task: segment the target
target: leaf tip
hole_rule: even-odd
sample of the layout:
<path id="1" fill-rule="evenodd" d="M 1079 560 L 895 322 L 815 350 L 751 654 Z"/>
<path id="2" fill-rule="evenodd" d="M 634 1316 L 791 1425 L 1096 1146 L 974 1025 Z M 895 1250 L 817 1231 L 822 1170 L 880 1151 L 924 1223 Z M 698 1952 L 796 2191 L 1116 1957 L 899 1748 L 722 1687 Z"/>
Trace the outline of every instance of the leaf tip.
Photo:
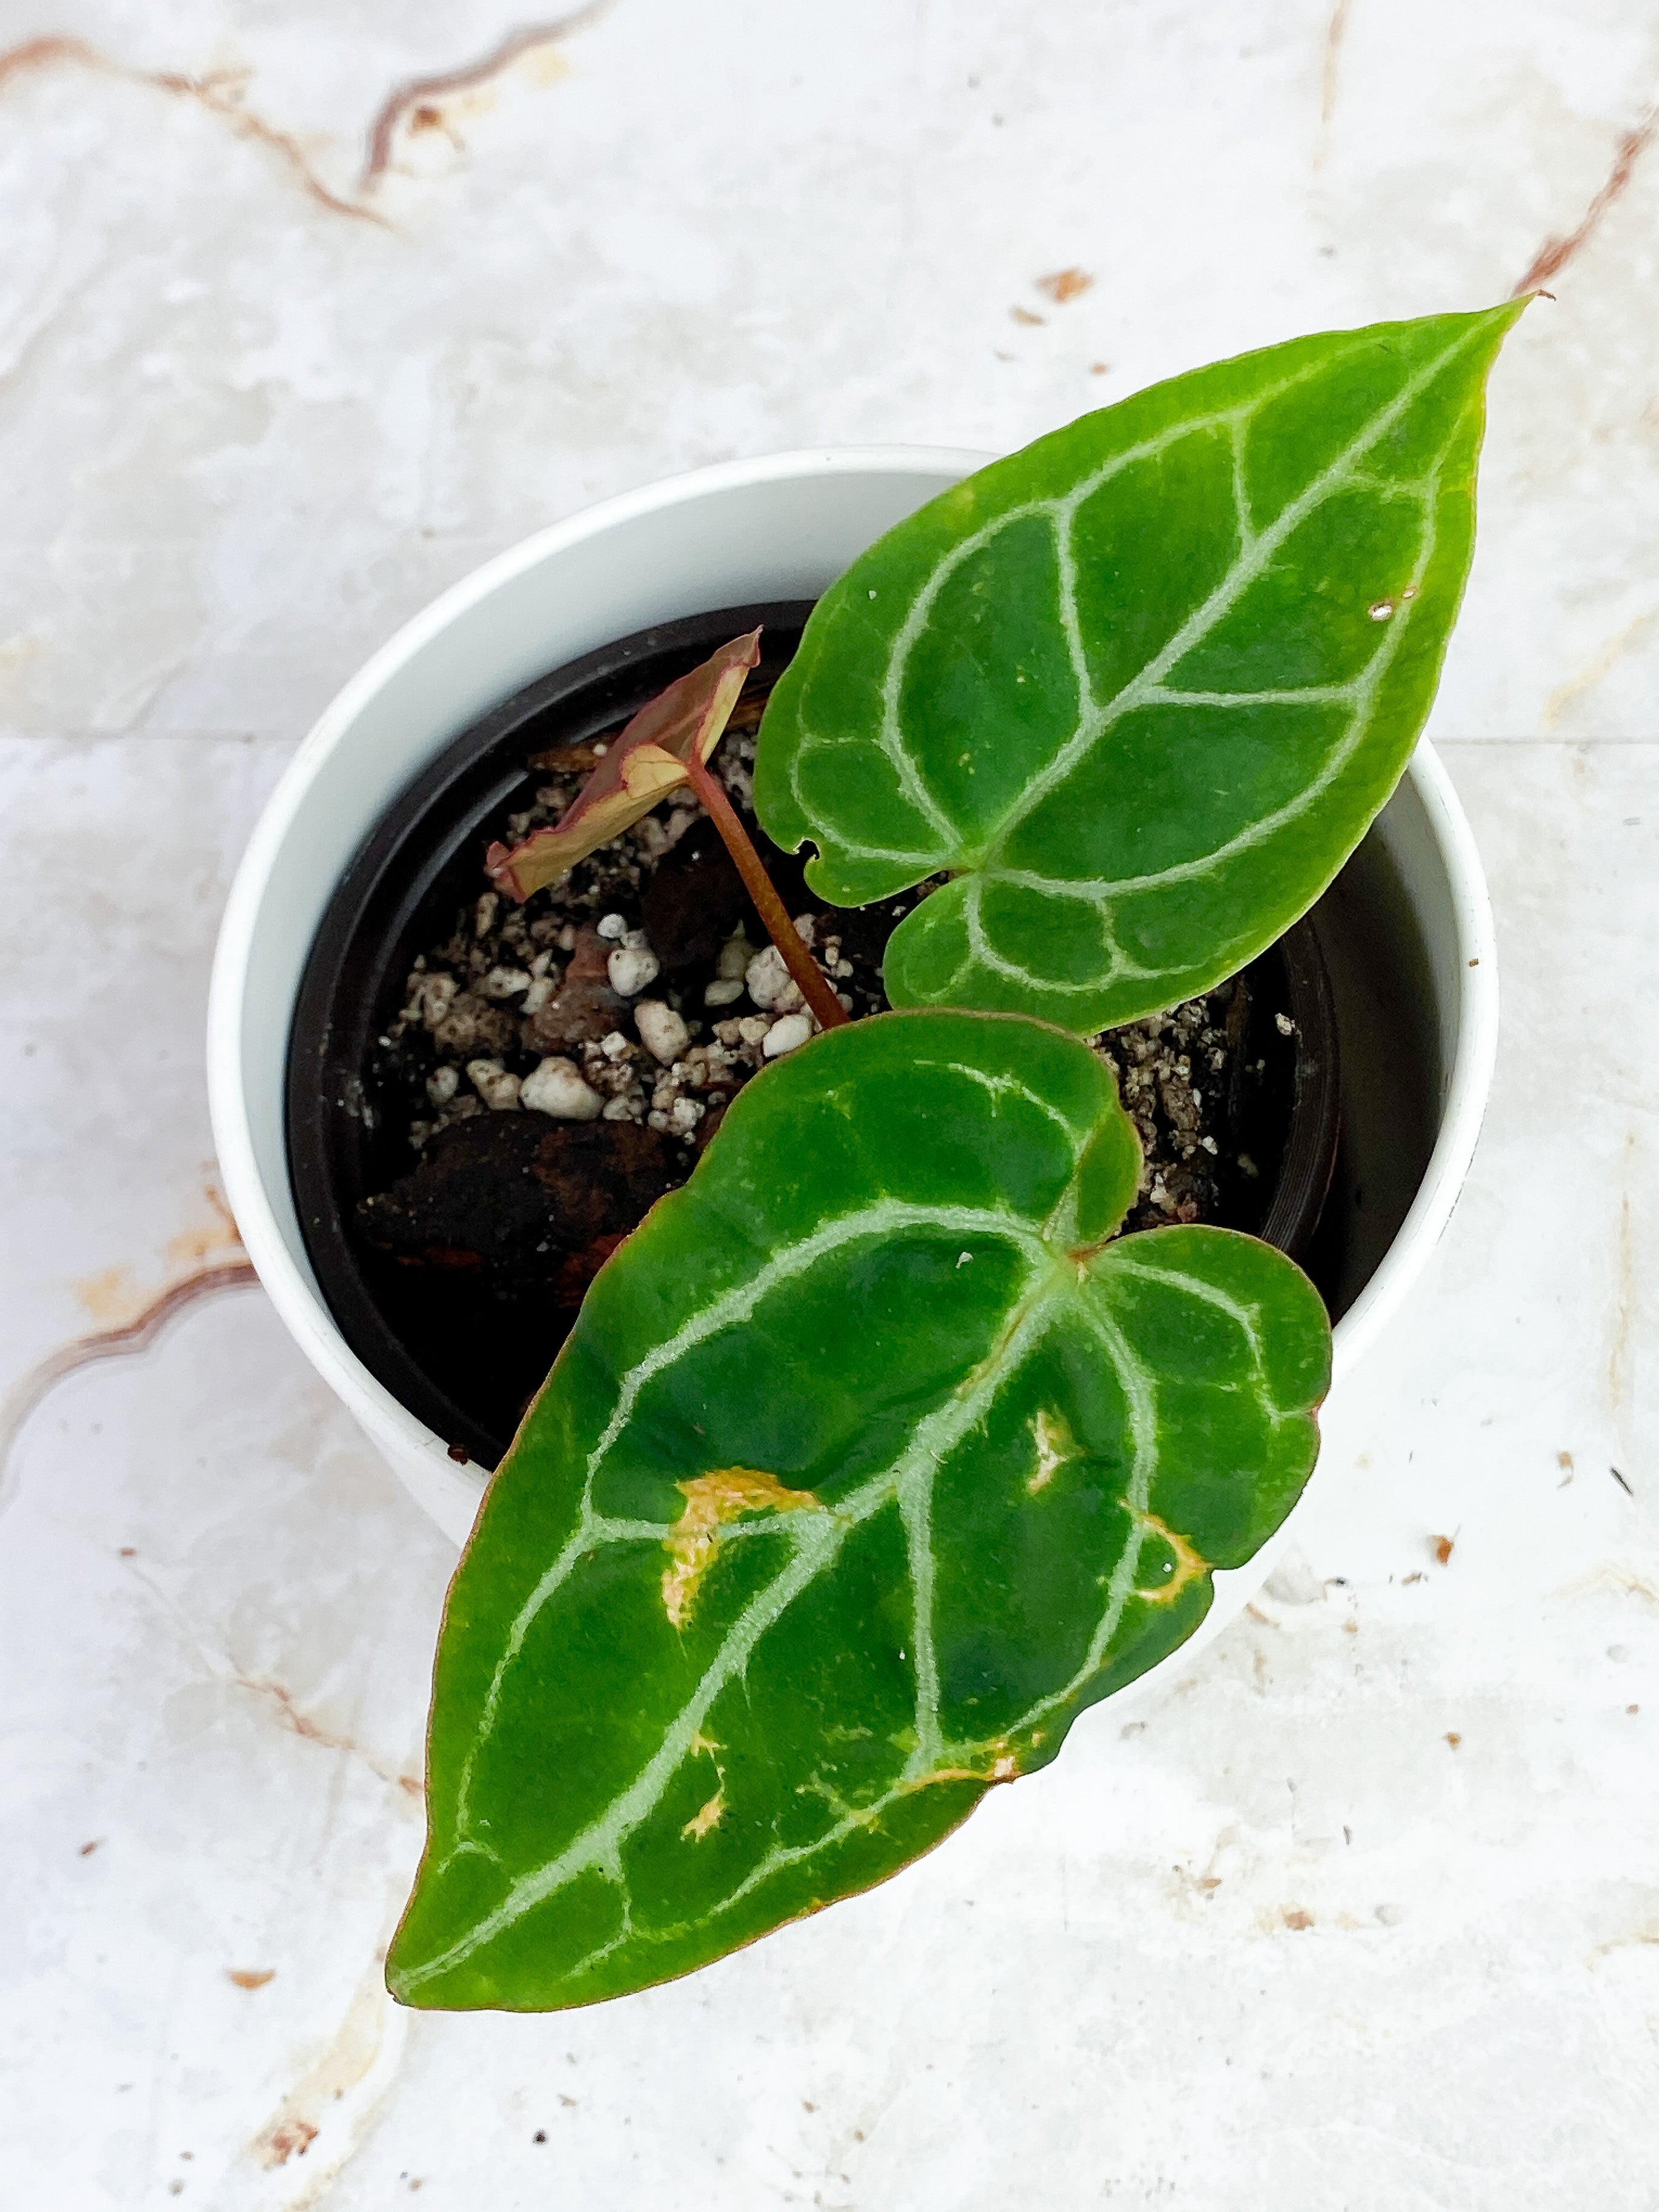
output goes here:
<path id="1" fill-rule="evenodd" d="M 500 841 L 494 841 L 487 849 L 484 863 L 485 872 L 495 888 L 521 905 L 530 895 L 530 890 L 520 886 L 515 864 L 524 847 L 509 848 Z"/>
<path id="2" fill-rule="evenodd" d="M 1499 343 L 1534 300 L 1540 296 L 1553 299 L 1554 295 L 1534 288 L 1516 294 L 1487 309 L 1474 311 L 1468 319 L 1495 328 Z"/>

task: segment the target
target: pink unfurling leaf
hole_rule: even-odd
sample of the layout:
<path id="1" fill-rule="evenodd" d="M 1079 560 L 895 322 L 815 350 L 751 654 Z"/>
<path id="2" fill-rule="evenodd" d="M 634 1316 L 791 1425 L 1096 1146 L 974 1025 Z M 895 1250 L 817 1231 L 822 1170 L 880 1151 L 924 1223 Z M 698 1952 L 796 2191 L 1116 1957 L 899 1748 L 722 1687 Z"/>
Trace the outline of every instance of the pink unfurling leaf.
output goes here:
<path id="1" fill-rule="evenodd" d="M 750 670 L 759 663 L 758 628 L 721 646 L 708 660 L 672 684 L 628 722 L 557 824 L 538 830 L 514 847 L 493 842 L 486 856 L 485 867 L 495 886 L 519 902 L 562 878 L 575 863 L 620 835 L 652 809 L 669 791 L 690 780 L 686 763 L 692 755 L 706 762 L 720 741 Z"/>

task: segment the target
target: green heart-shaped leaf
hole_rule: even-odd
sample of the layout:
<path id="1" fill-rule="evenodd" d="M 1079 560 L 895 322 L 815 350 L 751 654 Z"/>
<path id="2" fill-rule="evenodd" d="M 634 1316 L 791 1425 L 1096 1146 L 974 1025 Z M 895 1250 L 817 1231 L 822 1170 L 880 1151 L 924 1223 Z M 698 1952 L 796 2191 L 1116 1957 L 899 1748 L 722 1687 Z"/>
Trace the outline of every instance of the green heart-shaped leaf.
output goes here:
<path id="1" fill-rule="evenodd" d="M 888 1016 L 830 1032 L 745 1086 L 688 1186 L 660 1202 L 600 1275 L 489 1496 L 452 1590 L 437 1662 L 428 1785 L 429 1842 L 387 1969 L 394 1994 L 422 2007 L 541 2008 L 580 2004 L 671 1978 L 896 1870 L 961 1822 L 988 1787 L 1051 1759 L 1076 1714 L 1179 1645 L 1209 1606 L 1212 1568 L 1243 1563 L 1284 1517 L 1313 1465 L 1329 1335 L 1318 1294 L 1287 1258 L 1231 1231 L 1185 1226 L 1109 1241 L 1137 1189 L 1139 1147 L 1103 1063 L 1071 1036 L 1021 1018 L 937 1012 Z"/>
<path id="2" fill-rule="evenodd" d="M 1195 996 L 1249 961 L 1312 904 L 1352 851 L 1398 781 L 1426 716 L 1469 564 L 1485 374 L 1522 301 L 1486 311 L 1309 337 L 1182 375 L 1080 421 L 978 472 L 889 532 L 825 593 L 767 708 L 759 743 L 754 797 L 763 827 L 786 850 L 816 843 L 806 880 L 832 902 L 861 905 L 945 872 L 951 878 L 902 921 L 886 950 L 890 1000 L 1021 1010 L 1086 1034 Z"/>

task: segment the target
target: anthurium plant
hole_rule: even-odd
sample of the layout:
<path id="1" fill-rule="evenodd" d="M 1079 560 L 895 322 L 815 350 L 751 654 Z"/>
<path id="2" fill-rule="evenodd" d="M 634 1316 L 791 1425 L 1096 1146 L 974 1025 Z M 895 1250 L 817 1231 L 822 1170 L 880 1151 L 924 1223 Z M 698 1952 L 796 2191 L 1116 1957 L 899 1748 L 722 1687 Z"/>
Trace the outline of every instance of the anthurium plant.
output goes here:
<path id="1" fill-rule="evenodd" d="M 884 982 L 895 1012 L 849 1025 L 820 970 L 803 988 L 824 1032 L 742 1089 L 686 1187 L 661 1200 L 605 1267 L 489 1492 L 451 1592 L 435 1667 L 425 1856 L 387 1965 L 392 1993 L 419 2007 L 538 2009 L 584 2004 L 677 1976 L 895 1872 L 963 1821 L 987 1791 L 1054 1758 L 1075 1716 L 1176 1650 L 1206 1613 L 1215 1570 L 1244 1564 L 1289 1512 L 1314 1466 L 1331 1339 L 1318 1292 L 1287 1257 L 1251 1237 L 1201 1224 L 1119 1234 L 1140 1177 L 1139 1140 L 1087 1036 L 1211 988 L 1270 945 L 1323 891 L 1396 785 L 1426 715 L 1469 564 L 1485 377 L 1520 302 L 1488 311 L 1310 337 L 1182 376 L 1077 422 L 969 478 L 880 539 L 823 597 L 766 708 L 755 768 L 757 813 L 827 901 L 857 906 L 943 877 L 890 939 Z M 707 766 L 756 648 L 738 639 L 638 717 L 561 824 L 488 862 L 498 886 L 523 896 L 684 781 L 720 794 Z M 774 896 L 761 913 L 794 970 L 815 968 Z"/>

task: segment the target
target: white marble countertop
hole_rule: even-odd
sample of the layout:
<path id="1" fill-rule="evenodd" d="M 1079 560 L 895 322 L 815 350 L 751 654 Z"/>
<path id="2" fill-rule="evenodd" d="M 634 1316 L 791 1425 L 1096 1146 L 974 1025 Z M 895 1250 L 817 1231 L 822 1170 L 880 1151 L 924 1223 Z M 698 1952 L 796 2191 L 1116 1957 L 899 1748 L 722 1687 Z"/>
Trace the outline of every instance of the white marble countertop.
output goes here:
<path id="1" fill-rule="evenodd" d="M 1654 1375 L 1659 1064 L 1659 375 L 1655 296 L 1659 29 L 1643 0 L 1248 0 L 1240 7 L 991 0 L 622 0 L 518 44 L 509 0 L 0 1 L 0 1048 L 5 1061 L 0 1505 L 0 2200 L 56 2211 L 432 2208 L 1179 2208 L 1201 2212 L 1650 2212 L 1659 2200 L 1659 1487 Z M 1309 328 L 1485 303 L 1540 267 L 1557 298 L 1528 312 L 1495 376 L 1479 562 L 1433 725 L 1492 872 L 1507 1000 L 1498 1088 L 1469 1191 L 1424 1285 L 1334 1412 L 1320 1513 L 1255 1609 L 1156 1698 L 1084 1720 L 1064 1755 L 898 1881 L 673 1987 L 564 2017 L 410 2017 L 384 1997 L 380 1962 L 416 1850 L 426 1673 L 450 1557 L 246 1285 L 215 1185 L 199 1062 L 206 967 L 229 872 L 263 797 L 313 714 L 370 647 L 478 559 L 598 495 L 719 457 L 852 440 L 1005 447 L 1166 372 Z M 1092 285 L 1055 306 L 1036 280 L 1074 266 Z"/>

